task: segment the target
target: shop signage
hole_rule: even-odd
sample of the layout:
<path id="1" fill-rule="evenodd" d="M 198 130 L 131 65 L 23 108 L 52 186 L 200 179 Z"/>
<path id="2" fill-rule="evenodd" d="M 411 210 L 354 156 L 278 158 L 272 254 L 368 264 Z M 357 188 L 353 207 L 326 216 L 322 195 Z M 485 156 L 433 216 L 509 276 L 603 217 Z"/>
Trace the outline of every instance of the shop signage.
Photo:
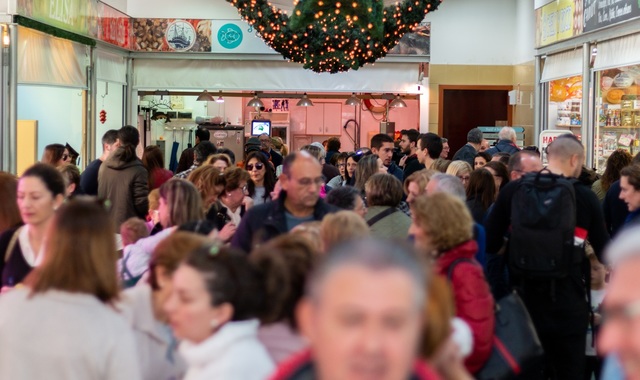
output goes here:
<path id="1" fill-rule="evenodd" d="M 170 52 L 211 52 L 212 39 L 211 28 L 212 20 L 184 19 L 154 19 L 138 18 L 132 20 L 132 46 L 133 50 L 141 51 Z"/>
<path id="2" fill-rule="evenodd" d="M 254 54 L 277 54 L 274 50 L 269 47 L 256 32 L 255 29 L 244 21 L 238 20 L 212 20 L 213 37 L 212 52 L 217 53 Z"/>
<path id="3" fill-rule="evenodd" d="M 589 32 L 595 30 L 620 22 L 628 20 L 633 18 L 640 17 L 640 5 L 638 0 L 584 0 L 584 32 Z"/>
<path id="4" fill-rule="evenodd" d="M 103 3 L 100 3 L 99 12 L 99 33 L 98 38 L 103 41 L 127 49 L 131 49 L 130 38 L 131 26 L 129 16 L 110 7 Z"/>
<path id="5" fill-rule="evenodd" d="M 94 38 L 98 37 L 98 0 L 17 0 L 17 13 L 25 17 L 68 31 Z"/>
<path id="6" fill-rule="evenodd" d="M 542 157 L 543 164 L 546 165 L 547 163 L 546 148 L 558 137 L 562 135 L 569 134 L 574 134 L 570 131 L 564 130 L 547 130 L 540 132 L 539 139 L 539 144 L 540 150 Z"/>
<path id="7" fill-rule="evenodd" d="M 218 42 L 223 48 L 230 49 L 234 49 L 238 47 L 242 42 L 243 38 L 243 34 L 241 28 L 236 25 L 231 23 L 228 23 L 221 26 L 217 34 L 217 38 Z"/>
<path id="8" fill-rule="evenodd" d="M 581 0 L 558 0 L 550 3 L 536 10 L 536 46 L 541 47 L 582 34 L 583 26 Z"/>

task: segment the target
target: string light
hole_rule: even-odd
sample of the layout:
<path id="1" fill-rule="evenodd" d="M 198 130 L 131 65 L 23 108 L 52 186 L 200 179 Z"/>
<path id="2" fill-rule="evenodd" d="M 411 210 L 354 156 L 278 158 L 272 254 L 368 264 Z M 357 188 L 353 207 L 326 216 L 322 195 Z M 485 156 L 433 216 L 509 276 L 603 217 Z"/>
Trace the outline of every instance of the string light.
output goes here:
<path id="1" fill-rule="evenodd" d="M 385 56 L 399 41 L 404 34 L 411 31 L 424 19 L 424 15 L 437 9 L 442 0 L 407 0 L 383 8 L 383 0 L 351 0 L 350 5 L 345 7 L 339 2 L 320 0 L 295 1 L 295 7 L 291 17 L 265 0 L 226 0 L 234 6 L 245 20 L 256 29 L 267 45 L 282 55 L 285 60 L 304 64 L 304 68 L 319 72 L 327 72 L 334 73 L 357 69 Z"/>

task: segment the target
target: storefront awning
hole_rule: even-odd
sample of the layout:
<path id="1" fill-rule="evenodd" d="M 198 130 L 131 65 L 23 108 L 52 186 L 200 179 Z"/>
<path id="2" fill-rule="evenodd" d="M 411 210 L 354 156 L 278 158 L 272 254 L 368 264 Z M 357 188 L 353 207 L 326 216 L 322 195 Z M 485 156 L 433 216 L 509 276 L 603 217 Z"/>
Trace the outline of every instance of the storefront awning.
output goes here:
<path id="1" fill-rule="evenodd" d="M 625 66 L 640 63 L 640 49 L 638 48 L 640 45 L 640 34 L 636 34 L 605 41 L 597 44 L 597 53 L 594 65 L 594 70 L 601 70 Z"/>
<path id="2" fill-rule="evenodd" d="M 205 89 L 265 91 L 352 92 L 379 92 L 408 93 L 415 92 L 419 66 L 415 63 L 378 63 L 347 73 L 331 74 L 325 73 L 319 74 L 303 69 L 301 65 L 282 61 L 233 61 L 211 60 L 181 60 L 135 59 L 133 73 L 135 89 L 167 89 L 200 90 Z"/>
<path id="3" fill-rule="evenodd" d="M 97 80 L 101 81 L 126 85 L 127 80 L 126 73 L 127 68 L 125 58 L 121 56 L 103 51 L 98 50 L 96 56 L 96 76 Z"/>
<path id="4" fill-rule="evenodd" d="M 582 48 L 577 49 L 547 56 L 545 60 L 540 82 L 542 83 L 557 79 L 570 77 L 583 74 L 583 57 Z"/>

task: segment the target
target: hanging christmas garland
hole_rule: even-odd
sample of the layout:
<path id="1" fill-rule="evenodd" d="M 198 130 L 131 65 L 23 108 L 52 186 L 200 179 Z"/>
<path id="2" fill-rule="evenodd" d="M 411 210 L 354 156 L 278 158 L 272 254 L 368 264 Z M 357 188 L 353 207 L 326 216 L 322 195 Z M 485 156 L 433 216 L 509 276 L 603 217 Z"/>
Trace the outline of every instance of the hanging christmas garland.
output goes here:
<path id="1" fill-rule="evenodd" d="M 307 0 L 297 1 L 292 16 L 288 15 L 265 0 L 226 0 L 234 5 L 245 20 L 254 27 L 266 43 L 288 60 L 303 64 L 304 68 L 319 72 L 328 72 L 333 73 L 354 70 L 385 56 L 399 41 L 401 37 L 419 24 L 428 12 L 435 11 L 443 0 L 408 0 L 383 8 L 383 0 Z"/>

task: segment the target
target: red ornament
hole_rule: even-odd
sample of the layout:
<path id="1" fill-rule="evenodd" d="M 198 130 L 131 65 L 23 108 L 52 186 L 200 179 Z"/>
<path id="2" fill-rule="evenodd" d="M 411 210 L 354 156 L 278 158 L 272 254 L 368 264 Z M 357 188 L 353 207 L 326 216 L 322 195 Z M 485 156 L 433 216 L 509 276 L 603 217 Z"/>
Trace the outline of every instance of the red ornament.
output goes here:
<path id="1" fill-rule="evenodd" d="M 105 110 L 101 110 L 99 114 L 99 119 L 102 125 L 103 124 L 106 122 L 107 118 L 107 114 Z"/>

